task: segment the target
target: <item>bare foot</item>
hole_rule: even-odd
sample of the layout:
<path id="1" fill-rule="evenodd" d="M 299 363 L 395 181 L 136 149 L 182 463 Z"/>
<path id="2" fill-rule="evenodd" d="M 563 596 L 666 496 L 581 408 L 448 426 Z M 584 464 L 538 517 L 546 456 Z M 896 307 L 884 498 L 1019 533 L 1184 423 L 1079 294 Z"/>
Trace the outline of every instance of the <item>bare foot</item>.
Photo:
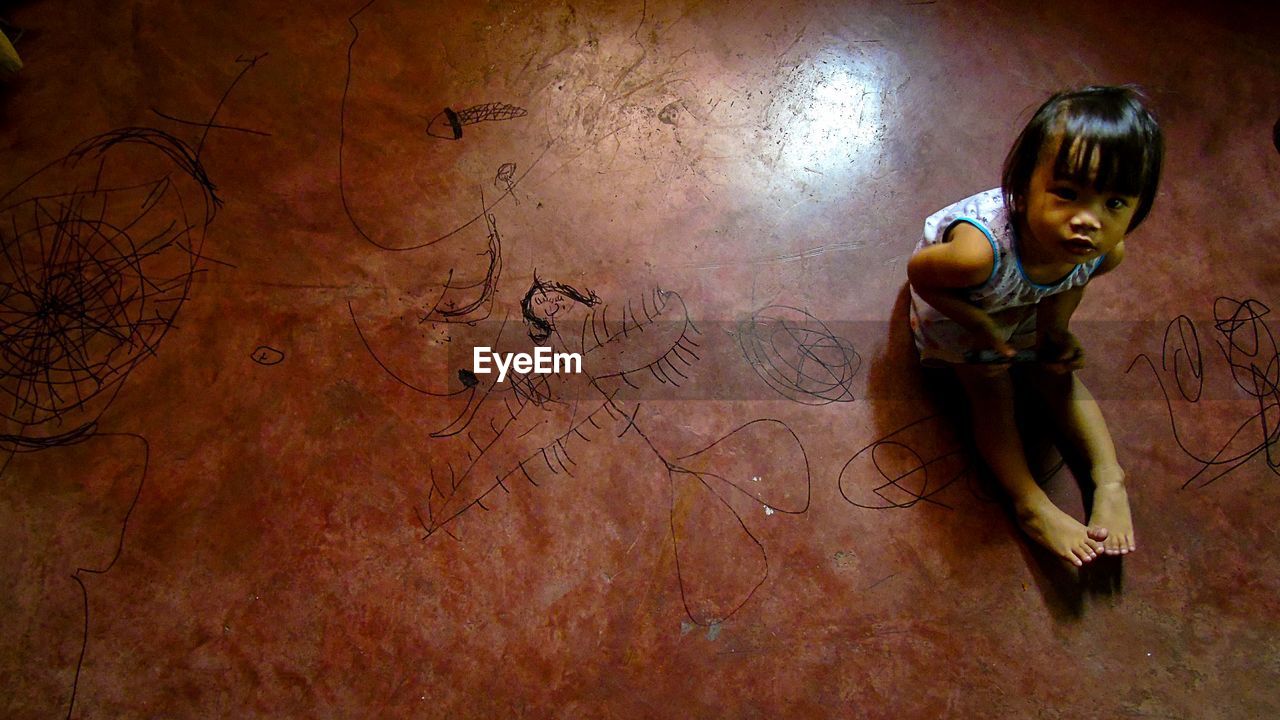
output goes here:
<path id="1" fill-rule="evenodd" d="M 1033 501 L 1017 508 L 1017 516 L 1024 531 L 1034 540 L 1067 561 L 1078 567 L 1096 558 L 1103 550 L 1108 531 L 1097 526 L 1087 527 L 1065 513 L 1046 498 L 1039 501 Z"/>
<path id="2" fill-rule="evenodd" d="M 1108 533 L 1103 544 L 1103 552 L 1109 555 L 1123 555 L 1136 550 L 1135 537 L 1128 499 L 1124 483 L 1125 475 L 1122 469 L 1117 467 L 1093 472 L 1095 486 L 1090 521 L 1095 526 L 1107 529 Z"/>

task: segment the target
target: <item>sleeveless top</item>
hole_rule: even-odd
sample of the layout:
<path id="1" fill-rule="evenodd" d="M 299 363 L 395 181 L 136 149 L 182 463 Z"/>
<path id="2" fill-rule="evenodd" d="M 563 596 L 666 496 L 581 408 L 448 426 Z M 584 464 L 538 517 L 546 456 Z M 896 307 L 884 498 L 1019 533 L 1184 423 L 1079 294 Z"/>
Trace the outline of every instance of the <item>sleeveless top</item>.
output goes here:
<path id="1" fill-rule="evenodd" d="M 1033 282 L 1025 275 L 1018 253 L 1018 239 L 1000 187 L 977 194 L 946 207 L 926 218 L 923 237 L 916 250 L 944 241 L 948 230 L 956 223 L 965 222 L 977 228 L 986 236 L 993 250 L 993 269 L 984 283 L 960 291 L 967 300 L 992 316 L 998 332 L 1016 349 L 1030 349 L 1035 343 L 1035 306 L 1042 299 L 1086 284 L 1103 261 L 1105 256 L 1077 265 L 1060 280 L 1046 285 Z M 932 366 L 967 362 L 975 340 L 968 331 L 919 297 L 912 287 L 909 317 L 913 338 L 923 365 Z"/>
<path id="2" fill-rule="evenodd" d="M 915 251 L 944 241 L 948 230 L 956 223 L 963 222 L 973 225 L 985 235 L 992 246 L 994 261 L 991 273 L 985 282 L 964 292 L 968 300 L 988 313 L 1019 306 L 1033 305 L 1045 298 L 1086 284 L 1103 260 L 1105 255 L 1075 266 L 1073 270 L 1054 283 L 1045 285 L 1033 282 L 1024 273 L 1017 249 L 1017 236 L 1000 188 L 994 188 L 977 194 L 941 209 L 926 219 L 923 236 Z M 941 316 L 924 302 L 921 314 L 927 309 Z"/>

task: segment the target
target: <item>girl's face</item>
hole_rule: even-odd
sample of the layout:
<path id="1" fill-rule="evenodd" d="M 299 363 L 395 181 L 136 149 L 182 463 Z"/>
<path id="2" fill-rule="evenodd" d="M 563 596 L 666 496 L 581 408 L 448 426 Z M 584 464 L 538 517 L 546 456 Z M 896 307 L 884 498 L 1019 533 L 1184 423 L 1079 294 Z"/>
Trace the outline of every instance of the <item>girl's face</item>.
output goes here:
<path id="1" fill-rule="evenodd" d="M 1092 260 L 1110 251 L 1123 240 L 1137 207 L 1139 196 L 1099 191 L 1090 183 L 1054 177 L 1054 161 L 1057 156 L 1061 139 L 1048 142 L 1031 177 L 1026 198 L 1026 229 L 1030 236 L 1031 261 L 1041 264 L 1075 265 Z M 1098 158 L 1096 152 L 1089 162 L 1091 174 L 1097 170 Z"/>

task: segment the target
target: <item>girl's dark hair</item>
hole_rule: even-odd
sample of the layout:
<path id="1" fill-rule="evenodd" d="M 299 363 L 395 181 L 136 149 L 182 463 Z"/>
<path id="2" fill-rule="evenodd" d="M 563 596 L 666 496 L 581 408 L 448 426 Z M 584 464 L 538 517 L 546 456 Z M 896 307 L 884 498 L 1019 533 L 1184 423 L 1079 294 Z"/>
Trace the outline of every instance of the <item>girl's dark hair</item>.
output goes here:
<path id="1" fill-rule="evenodd" d="M 1139 196 L 1139 200 L 1127 232 L 1136 228 L 1148 215 L 1155 198 L 1163 157 L 1163 136 L 1157 122 L 1142 103 L 1142 96 L 1136 87 L 1127 86 L 1091 86 L 1078 90 L 1059 92 L 1048 99 L 1036 112 L 1018 137 L 1005 160 L 1002 179 L 1003 198 L 1012 212 L 1016 227 L 1021 225 L 1026 211 L 1025 199 L 1033 172 L 1049 142 L 1061 138 L 1053 168 L 1054 177 L 1089 185 L 1100 191 Z"/>

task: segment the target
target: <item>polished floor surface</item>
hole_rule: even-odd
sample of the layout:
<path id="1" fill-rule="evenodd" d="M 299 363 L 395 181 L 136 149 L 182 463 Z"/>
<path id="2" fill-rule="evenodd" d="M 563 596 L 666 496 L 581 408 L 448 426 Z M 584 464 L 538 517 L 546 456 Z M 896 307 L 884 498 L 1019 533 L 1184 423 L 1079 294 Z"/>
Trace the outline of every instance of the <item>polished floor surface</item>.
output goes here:
<path id="1" fill-rule="evenodd" d="M 578 2 L 32 2 L 4 5 L 24 68 L 0 86 L 0 328 L 0 572 L 0 715 L 9 718 L 497 718 L 1259 718 L 1280 716 L 1280 397 L 1275 337 L 1280 328 L 1280 156 L 1272 135 L 1280 110 L 1279 13 L 1257 3 L 984 1 Z M 1074 325 L 1089 351 L 1083 377 L 1097 395 L 1129 474 L 1139 551 L 1077 574 L 1029 546 L 977 465 L 954 392 L 916 366 L 906 330 L 905 263 L 930 212 L 997 183 L 1004 153 L 1033 107 L 1056 88 L 1133 82 L 1143 87 L 1169 138 L 1164 180 L 1151 218 L 1130 238 L 1125 266 L 1091 286 Z M 1080 491 L 1044 441 L 1032 448 L 1055 498 L 1083 518 Z M 549 373 L 495 366 L 538 342 L 566 362 Z"/>

